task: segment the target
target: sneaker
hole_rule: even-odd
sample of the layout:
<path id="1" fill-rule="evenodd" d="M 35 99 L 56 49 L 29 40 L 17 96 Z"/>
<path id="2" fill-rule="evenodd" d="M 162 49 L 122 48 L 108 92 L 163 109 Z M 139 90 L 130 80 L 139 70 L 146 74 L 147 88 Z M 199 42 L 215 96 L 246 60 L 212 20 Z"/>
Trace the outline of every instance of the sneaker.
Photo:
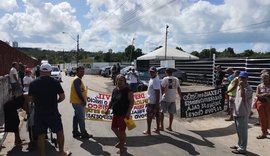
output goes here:
<path id="1" fill-rule="evenodd" d="M 81 134 L 81 139 L 85 139 L 92 138 L 94 136 L 92 135 L 87 133 L 82 135 Z"/>
<path id="2" fill-rule="evenodd" d="M 236 146 L 232 146 L 229 148 L 234 149 L 238 149 L 238 147 Z"/>
<path id="3" fill-rule="evenodd" d="M 81 135 L 81 133 L 80 132 L 77 132 L 73 133 L 73 136 L 74 138 L 82 136 Z"/>
<path id="4" fill-rule="evenodd" d="M 245 155 L 247 153 L 245 151 L 239 150 L 233 150 L 232 153 L 237 154 Z"/>
<path id="5" fill-rule="evenodd" d="M 233 121 L 233 118 L 228 118 L 226 119 L 224 120 L 226 121 Z"/>

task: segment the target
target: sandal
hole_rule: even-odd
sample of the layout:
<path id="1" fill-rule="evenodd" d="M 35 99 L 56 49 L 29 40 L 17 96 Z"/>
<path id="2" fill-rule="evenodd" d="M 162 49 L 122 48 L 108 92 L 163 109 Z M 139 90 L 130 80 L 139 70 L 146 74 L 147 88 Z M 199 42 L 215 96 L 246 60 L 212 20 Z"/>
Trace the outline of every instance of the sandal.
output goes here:
<path id="1" fill-rule="evenodd" d="M 147 135 L 151 135 L 151 132 L 145 131 L 143 131 L 143 134 Z"/>
<path id="2" fill-rule="evenodd" d="M 264 135 L 260 135 L 255 138 L 260 139 L 268 138 Z"/>
<path id="3" fill-rule="evenodd" d="M 159 130 L 160 131 L 164 131 L 164 129 L 160 127 Z M 157 128 L 154 128 L 154 130 L 157 130 Z"/>
<path id="4" fill-rule="evenodd" d="M 72 154 L 72 152 L 70 151 L 64 151 L 64 153 L 61 153 L 58 155 L 63 156 L 71 156 Z"/>
<path id="5" fill-rule="evenodd" d="M 125 152 L 127 149 L 126 147 L 122 147 L 124 148 L 120 148 L 117 152 L 117 154 L 121 154 Z"/>
<path id="6" fill-rule="evenodd" d="M 173 131 L 172 128 L 167 127 L 166 129 L 169 131 Z"/>
<path id="7" fill-rule="evenodd" d="M 156 129 L 156 130 L 151 131 L 157 134 L 160 134 L 160 131 Z"/>

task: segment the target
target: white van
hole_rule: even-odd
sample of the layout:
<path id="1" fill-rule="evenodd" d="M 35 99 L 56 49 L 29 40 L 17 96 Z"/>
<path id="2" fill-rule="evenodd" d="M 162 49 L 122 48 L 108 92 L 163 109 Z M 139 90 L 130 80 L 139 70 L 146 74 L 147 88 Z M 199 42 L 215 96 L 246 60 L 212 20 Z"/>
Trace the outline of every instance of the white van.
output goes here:
<path id="1" fill-rule="evenodd" d="M 48 63 L 48 60 L 43 60 L 42 59 L 41 64 L 46 63 Z"/>

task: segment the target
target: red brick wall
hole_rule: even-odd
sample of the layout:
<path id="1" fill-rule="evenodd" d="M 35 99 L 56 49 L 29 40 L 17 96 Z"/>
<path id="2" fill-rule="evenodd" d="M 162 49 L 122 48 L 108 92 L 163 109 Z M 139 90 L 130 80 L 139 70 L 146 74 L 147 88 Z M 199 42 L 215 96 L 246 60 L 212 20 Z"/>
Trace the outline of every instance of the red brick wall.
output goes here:
<path id="1" fill-rule="evenodd" d="M 34 67 L 39 64 L 38 60 L 34 59 L 27 55 L 21 52 L 10 46 L 4 42 L 2 41 L 0 41 L 0 76 L 2 76 L 8 74 L 11 67 L 12 62 L 17 61 L 15 62 L 20 62 L 28 67 Z"/>

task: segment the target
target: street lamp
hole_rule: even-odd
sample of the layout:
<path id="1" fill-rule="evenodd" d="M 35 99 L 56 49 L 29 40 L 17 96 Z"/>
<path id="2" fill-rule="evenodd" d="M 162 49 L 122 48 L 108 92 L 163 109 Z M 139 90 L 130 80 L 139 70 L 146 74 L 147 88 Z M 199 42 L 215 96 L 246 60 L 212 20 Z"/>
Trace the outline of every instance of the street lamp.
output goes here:
<path id="1" fill-rule="evenodd" d="M 78 68 L 78 60 L 79 46 L 79 35 L 78 33 L 77 38 L 76 40 L 73 36 L 66 32 L 63 32 L 61 33 L 66 34 L 70 36 L 73 40 L 77 42 L 77 46 L 76 57 L 76 62 Z"/>
<path id="2" fill-rule="evenodd" d="M 168 29 L 169 27 L 170 26 L 166 25 L 166 31 L 165 44 L 165 61 L 167 58 L 167 41 Z"/>

